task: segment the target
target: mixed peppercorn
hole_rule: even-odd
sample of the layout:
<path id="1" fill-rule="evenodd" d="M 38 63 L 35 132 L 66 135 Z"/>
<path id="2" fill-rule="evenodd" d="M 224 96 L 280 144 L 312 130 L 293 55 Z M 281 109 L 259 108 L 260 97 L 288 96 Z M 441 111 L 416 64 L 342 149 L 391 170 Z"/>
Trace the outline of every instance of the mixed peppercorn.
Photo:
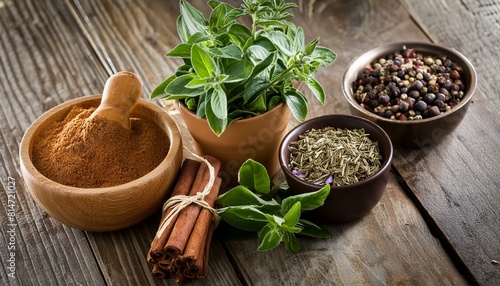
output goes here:
<path id="1" fill-rule="evenodd" d="M 361 71 L 353 85 L 356 101 L 367 110 L 383 117 L 396 120 L 417 120 L 436 116 L 451 109 L 459 103 L 464 95 L 465 89 L 463 75 L 463 68 L 444 55 L 436 56 L 423 55 L 414 51 L 413 49 L 404 49 L 379 59 L 367 66 Z"/>

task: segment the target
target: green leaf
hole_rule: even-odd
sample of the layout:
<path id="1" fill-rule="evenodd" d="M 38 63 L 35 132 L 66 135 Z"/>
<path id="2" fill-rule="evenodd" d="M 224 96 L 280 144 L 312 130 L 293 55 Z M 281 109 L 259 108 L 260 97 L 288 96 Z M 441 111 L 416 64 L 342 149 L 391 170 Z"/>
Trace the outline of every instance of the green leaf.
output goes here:
<path id="1" fill-rule="evenodd" d="M 232 42 L 236 44 L 236 43 L 241 47 L 243 47 L 249 38 L 251 38 L 251 32 L 246 26 L 236 23 L 229 28 L 228 35 L 231 38 Z"/>
<path id="2" fill-rule="evenodd" d="M 284 72 L 286 73 L 287 68 L 287 64 L 285 63 L 283 58 L 277 58 L 275 64 L 274 63 L 270 70 L 270 78 L 273 79 L 280 76 L 280 74 L 284 73 Z M 292 75 L 293 76 L 289 71 L 288 74 Z"/>
<path id="3" fill-rule="evenodd" d="M 253 41 L 252 45 L 259 46 L 263 47 L 265 49 L 269 52 L 274 52 L 276 51 L 276 47 L 275 46 L 268 38 L 264 37 L 259 37 Z"/>
<path id="4" fill-rule="evenodd" d="M 205 111 L 206 117 L 209 125 L 212 131 L 218 136 L 220 136 L 230 123 L 229 119 L 227 117 L 225 118 L 221 118 L 217 117 L 213 111 L 212 107 L 210 103 L 212 101 L 209 101 L 206 106 Z"/>
<path id="5" fill-rule="evenodd" d="M 256 113 L 247 109 L 243 110 L 236 110 L 231 112 L 228 116 L 228 117 L 233 118 L 236 120 L 236 118 L 248 118 L 256 115 Z"/>
<path id="6" fill-rule="evenodd" d="M 274 226 L 278 226 L 281 227 L 284 223 L 285 222 L 283 218 L 280 216 L 276 216 L 278 215 L 264 213 L 269 223 Z"/>
<path id="7" fill-rule="evenodd" d="M 201 118 L 206 117 L 206 112 L 207 98 L 207 94 L 205 93 L 203 93 L 197 98 L 198 100 L 197 106 L 193 106 L 196 111 L 196 116 L 197 118 Z"/>
<path id="8" fill-rule="evenodd" d="M 189 110 L 195 110 L 197 106 L 196 101 L 196 99 L 194 98 L 186 98 L 184 101 L 184 102 L 186 106 Z M 199 111 L 199 108 L 198 109 Z"/>
<path id="9" fill-rule="evenodd" d="M 253 46 L 249 46 L 246 50 L 246 55 L 254 65 L 257 65 L 262 62 L 267 58 L 268 58 L 270 53 L 268 50 L 263 47 L 259 45 L 251 45 Z"/>
<path id="10" fill-rule="evenodd" d="M 279 245 L 283 238 L 283 234 L 280 230 L 279 228 L 271 226 L 272 225 L 268 224 L 258 233 L 259 241 L 258 251 L 264 251 L 272 249 Z"/>
<path id="11" fill-rule="evenodd" d="M 279 104 L 282 102 L 282 98 L 278 95 L 276 96 L 272 96 L 268 103 L 267 109 L 270 110 L 274 108 Z"/>
<path id="12" fill-rule="evenodd" d="M 298 253 L 300 250 L 300 245 L 299 241 L 295 235 L 293 233 L 287 232 L 283 238 L 286 250 L 292 253 Z"/>
<path id="13" fill-rule="evenodd" d="M 170 57 L 177 58 L 187 58 L 191 56 L 191 49 L 192 45 L 190 44 L 188 44 L 182 43 L 178 45 L 172 50 L 168 53 L 166 55 Z"/>
<path id="14" fill-rule="evenodd" d="M 189 37 L 188 33 L 184 24 L 182 15 L 179 15 L 176 21 L 177 32 L 180 38 L 182 43 L 187 43 L 189 38 Z"/>
<path id="15" fill-rule="evenodd" d="M 280 206 L 277 202 L 273 200 L 269 201 L 264 200 L 251 191 L 247 188 L 241 185 L 234 187 L 225 193 L 221 194 L 217 199 L 217 204 L 224 206 L 234 206 L 251 205 L 262 206 L 266 205 L 273 206 Z"/>
<path id="16" fill-rule="evenodd" d="M 317 46 L 314 51 L 311 55 L 314 59 L 320 63 L 320 65 L 325 67 L 333 63 L 336 58 L 336 54 L 331 50 L 325 47 Z"/>
<path id="17" fill-rule="evenodd" d="M 311 55 L 314 51 L 315 50 L 317 45 L 319 41 L 319 38 L 316 38 L 307 45 L 304 50 L 304 54 L 307 55 Z"/>
<path id="18" fill-rule="evenodd" d="M 178 67 L 175 73 L 176 76 L 179 77 L 183 75 L 189 74 L 193 74 L 194 76 L 194 70 L 193 70 L 191 65 L 190 65 L 185 64 Z"/>
<path id="19" fill-rule="evenodd" d="M 304 95 L 298 91 L 294 90 L 291 90 L 286 92 L 285 97 L 285 101 L 290 110 L 293 115 L 298 121 L 303 122 L 305 119 L 307 115 L 307 101 Z"/>
<path id="20" fill-rule="evenodd" d="M 239 170 L 238 177 L 238 181 L 240 185 L 244 186 L 253 191 L 263 194 L 268 194 L 270 191 L 270 179 L 266 169 L 262 164 L 252 159 L 249 159 L 243 163 Z"/>
<path id="21" fill-rule="evenodd" d="M 260 77 L 256 77 L 251 80 L 247 82 L 246 87 L 243 93 L 243 103 L 246 103 L 251 102 L 255 100 L 259 94 L 266 90 L 268 86 L 269 82 L 268 82 L 267 78 L 258 76 Z"/>
<path id="22" fill-rule="evenodd" d="M 298 81 L 307 81 L 312 75 L 312 71 L 310 70 L 310 66 L 302 66 L 301 68 L 296 68 L 295 71 L 294 69 L 295 75 Z"/>
<path id="23" fill-rule="evenodd" d="M 226 6 L 227 13 L 226 11 L 225 19 L 226 23 L 230 22 L 232 23 L 231 27 L 235 26 L 236 25 L 241 25 L 237 23 L 236 24 L 235 20 L 242 16 L 245 16 L 245 13 L 240 9 L 234 7 L 229 4 L 221 2 L 223 3 L 221 4 Z"/>
<path id="24" fill-rule="evenodd" d="M 277 28 L 282 30 L 286 29 L 286 24 L 279 20 L 267 19 L 257 19 L 256 21 L 257 25 L 265 27 L 268 29 Z"/>
<path id="25" fill-rule="evenodd" d="M 240 82 L 244 81 L 249 78 L 253 70 L 253 66 L 247 61 L 235 61 L 228 65 L 227 64 L 226 70 L 223 72 L 229 76 L 225 81 L 224 79 L 224 83 L 229 83 Z"/>
<path id="26" fill-rule="evenodd" d="M 180 0 L 180 9 L 184 26 L 186 31 L 189 36 L 193 35 L 198 32 L 206 33 L 205 29 L 208 25 L 207 21 L 203 14 L 191 5 L 188 1 L 184 0 Z"/>
<path id="27" fill-rule="evenodd" d="M 227 33 L 227 29 L 231 27 L 235 24 L 236 19 L 243 15 L 243 11 L 234 7 L 229 4 L 221 2 L 215 1 L 209 1 L 208 4 L 213 10 L 211 14 L 209 22 L 212 33 L 216 34 Z"/>
<path id="28" fill-rule="evenodd" d="M 235 206 L 233 207 L 226 207 L 217 209 L 217 213 L 221 216 L 221 218 L 229 224 L 240 229 L 250 231 L 260 231 L 264 226 L 268 224 L 268 221 L 264 213 L 252 206 Z"/>
<path id="29" fill-rule="evenodd" d="M 296 201 L 296 202 L 288 211 L 283 218 L 285 222 L 284 221 L 284 226 L 293 227 L 296 225 L 300 218 L 301 212 L 301 203 L 300 201 Z"/>
<path id="30" fill-rule="evenodd" d="M 207 83 L 207 79 L 206 78 L 202 78 L 197 76 L 198 77 L 193 78 L 186 86 L 188 88 L 203 88 L 205 87 Z"/>
<path id="31" fill-rule="evenodd" d="M 214 88 L 210 94 L 209 92 L 210 98 L 210 105 L 213 112 L 216 117 L 220 119 L 226 119 L 227 117 L 227 98 L 226 94 L 220 85 L 215 85 Z"/>
<path id="32" fill-rule="evenodd" d="M 193 44 L 191 51 L 191 55 L 193 67 L 198 75 L 202 78 L 206 78 L 211 77 L 214 73 L 214 69 L 216 65 L 211 56 L 202 48 L 200 44 Z"/>
<path id="33" fill-rule="evenodd" d="M 238 46 L 234 45 L 230 45 L 220 48 L 211 48 L 207 51 L 212 54 L 222 58 L 241 60 L 243 56 L 243 52 L 242 51 Z"/>
<path id="34" fill-rule="evenodd" d="M 249 109 L 256 112 L 257 113 L 264 113 L 267 111 L 267 107 L 264 96 L 262 95 L 257 97 L 255 97 L 257 98 L 248 104 L 248 109 Z"/>
<path id="35" fill-rule="evenodd" d="M 165 80 L 159 85 L 154 89 L 150 96 L 151 99 L 159 99 L 167 97 L 169 94 L 165 91 L 167 86 L 177 77 L 175 75 L 171 75 L 170 77 Z"/>
<path id="36" fill-rule="evenodd" d="M 302 211 L 306 211 L 315 209 L 323 205 L 330 192 L 330 185 L 328 184 L 323 187 L 317 191 L 313 192 L 309 192 L 297 195 L 292 196 L 285 198 L 282 202 L 282 211 L 287 212 L 298 202 L 300 202 Z"/>
<path id="37" fill-rule="evenodd" d="M 320 102 L 323 104 L 324 104 L 325 98 L 325 94 L 323 89 L 320 83 L 311 76 L 307 79 L 306 83 L 309 88 Z"/>
<path id="38" fill-rule="evenodd" d="M 274 45 L 283 53 L 289 57 L 293 57 L 295 54 L 295 52 L 292 46 L 291 42 L 288 38 L 283 32 L 279 31 L 273 31 L 269 33 L 269 38 Z"/>
<path id="39" fill-rule="evenodd" d="M 222 2 L 214 0 L 210 0 L 206 3 L 213 9 L 215 9 L 218 5 L 222 4 Z"/>
<path id="40" fill-rule="evenodd" d="M 187 88 L 188 83 L 197 77 L 193 74 L 187 74 L 178 77 L 170 81 L 166 87 L 165 90 L 166 93 L 169 94 L 169 99 L 179 99 L 187 97 L 194 97 L 199 95 L 205 92 L 203 88 Z"/>
<path id="41" fill-rule="evenodd" d="M 203 32 L 196 32 L 195 34 L 191 35 L 187 43 L 190 44 L 200 43 L 205 41 L 209 41 L 210 39 L 210 37 L 206 34 Z"/>
<path id="42" fill-rule="evenodd" d="M 260 62 L 258 62 L 255 66 L 251 76 L 251 78 L 261 74 L 261 72 L 270 67 L 272 64 L 275 58 L 275 53 L 270 53 L 265 59 Z"/>
<path id="43" fill-rule="evenodd" d="M 304 235 L 316 238 L 328 238 L 332 236 L 331 232 L 327 229 L 321 226 L 319 226 L 309 221 L 304 219 L 299 219 L 299 223 L 302 227 L 302 231 L 298 234 L 303 235 Z"/>
<path id="44" fill-rule="evenodd" d="M 301 51 L 304 50 L 305 42 L 305 38 L 304 33 L 302 28 L 297 28 L 295 32 L 294 39 L 293 52 L 296 53 L 297 51 Z"/>
<path id="45" fill-rule="evenodd" d="M 225 23 L 226 7 L 225 5 L 220 5 L 220 2 L 218 6 L 217 4 L 213 9 L 210 15 L 209 20 L 209 25 L 212 31 L 213 31 L 219 27 L 224 26 Z"/>

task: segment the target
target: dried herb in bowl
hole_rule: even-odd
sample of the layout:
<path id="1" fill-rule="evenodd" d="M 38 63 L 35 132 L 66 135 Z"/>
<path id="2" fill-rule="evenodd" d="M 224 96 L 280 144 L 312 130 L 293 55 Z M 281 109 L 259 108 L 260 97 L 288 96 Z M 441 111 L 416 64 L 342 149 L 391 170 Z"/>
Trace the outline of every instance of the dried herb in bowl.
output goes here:
<path id="1" fill-rule="evenodd" d="M 340 186 L 352 184 L 360 181 L 376 173 L 380 168 L 383 159 L 377 142 L 372 141 L 363 128 L 357 129 L 353 129 L 329 127 L 318 129 L 311 129 L 299 136 L 298 140 L 291 143 L 289 147 L 290 152 L 289 167 L 295 175 L 309 182 L 320 185 L 329 184 L 336 186 Z"/>

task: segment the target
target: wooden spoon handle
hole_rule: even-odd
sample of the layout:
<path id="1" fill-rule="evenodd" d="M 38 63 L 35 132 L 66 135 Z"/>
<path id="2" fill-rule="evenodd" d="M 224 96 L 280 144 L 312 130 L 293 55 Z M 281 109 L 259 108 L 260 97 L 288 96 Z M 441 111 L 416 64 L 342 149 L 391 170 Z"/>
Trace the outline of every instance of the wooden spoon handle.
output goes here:
<path id="1" fill-rule="evenodd" d="M 122 71 L 111 76 L 107 81 L 104 88 L 100 105 L 92 114 L 90 118 L 97 116 L 118 122 L 122 126 L 128 130 L 130 130 L 130 113 L 136 104 L 142 93 L 142 84 L 139 78 L 134 73 L 126 71 Z"/>

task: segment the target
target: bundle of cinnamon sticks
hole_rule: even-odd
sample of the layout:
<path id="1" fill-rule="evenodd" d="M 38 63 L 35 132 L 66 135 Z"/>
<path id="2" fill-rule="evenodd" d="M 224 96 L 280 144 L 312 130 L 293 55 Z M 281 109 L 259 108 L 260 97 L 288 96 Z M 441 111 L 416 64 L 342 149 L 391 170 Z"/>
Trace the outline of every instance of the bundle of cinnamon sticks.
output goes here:
<path id="1" fill-rule="evenodd" d="M 168 213 L 174 212 L 174 205 L 163 210 L 160 226 L 147 255 L 147 261 L 153 265 L 152 274 L 158 278 L 174 278 L 176 282 L 180 283 L 186 278 L 205 278 L 208 273 L 208 260 L 211 238 L 216 225 L 213 214 L 207 207 L 203 207 L 195 203 L 191 203 L 172 216 Z M 172 193 L 172 198 L 182 196 L 196 196 L 203 192 L 210 179 L 209 166 L 204 162 L 200 162 L 190 159 L 185 159 L 175 186 Z M 215 179 L 209 193 L 202 198 L 212 209 L 218 196 L 221 180 L 217 175 L 220 168 L 220 163 L 216 158 L 209 156 L 202 157 L 212 166 Z M 166 219 L 171 216 L 170 221 Z"/>

